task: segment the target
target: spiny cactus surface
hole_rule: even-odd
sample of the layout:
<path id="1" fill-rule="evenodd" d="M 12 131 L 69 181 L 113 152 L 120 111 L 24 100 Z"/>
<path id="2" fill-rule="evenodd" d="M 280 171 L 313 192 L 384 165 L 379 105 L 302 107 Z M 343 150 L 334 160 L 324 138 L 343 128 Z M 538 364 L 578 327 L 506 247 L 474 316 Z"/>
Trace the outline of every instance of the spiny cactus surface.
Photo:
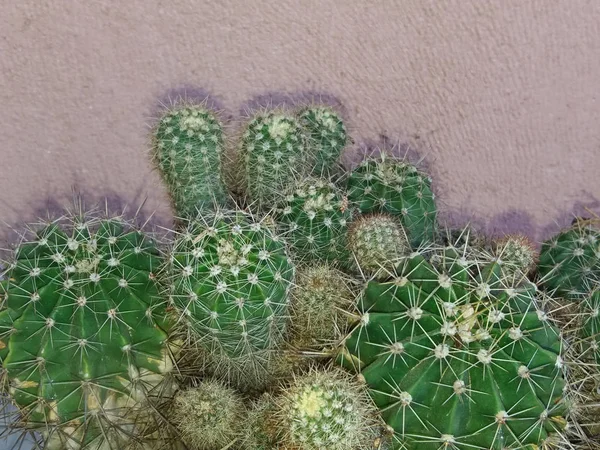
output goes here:
<path id="1" fill-rule="evenodd" d="M 561 395 L 565 384 L 562 374 L 561 339 L 558 330 L 550 324 L 545 313 L 536 307 L 536 287 L 528 283 L 518 286 L 507 283 L 496 263 L 467 262 L 454 250 L 440 251 L 435 267 L 419 255 L 414 255 L 398 273 L 396 278 L 388 282 L 369 281 L 360 300 L 361 320 L 346 341 L 345 348 L 337 360 L 348 369 L 359 371 L 366 380 L 371 395 L 387 423 L 394 431 L 394 448 L 406 450 L 470 449 L 474 448 L 502 450 L 509 449 L 537 448 L 560 438 L 565 422 Z"/>
<path id="2" fill-rule="evenodd" d="M 0 355 L 11 398 L 21 411 L 20 426 L 41 432 L 47 449 L 96 449 L 128 448 L 153 424 L 147 401 L 165 387 L 165 374 L 170 371 L 171 364 L 166 347 L 165 306 L 160 297 L 154 274 L 162 262 L 154 240 L 117 219 L 72 218 L 72 222 L 65 225 L 57 221 L 36 232 L 34 239 L 19 246 L 8 274 L 5 299 L 0 314 Z"/>
<path id="3" fill-rule="evenodd" d="M 378 158 L 365 159 L 358 167 L 351 172 L 348 182 L 348 197 L 352 205 L 356 206 L 362 213 L 375 213 L 384 212 L 398 217 L 406 231 L 410 242 L 413 247 L 418 247 L 427 242 L 432 242 L 435 236 L 436 219 L 437 211 L 433 193 L 430 186 L 431 180 L 428 176 L 420 172 L 413 166 L 401 160 L 397 160 L 384 156 Z"/>
<path id="4" fill-rule="evenodd" d="M 225 204 L 229 196 L 222 180 L 221 168 L 224 151 L 224 142 L 222 126 L 216 114 L 201 105 L 183 104 L 168 110 L 163 116 L 154 131 L 154 151 L 158 166 L 167 185 L 178 214 L 184 217 L 193 216 L 203 209 Z"/>

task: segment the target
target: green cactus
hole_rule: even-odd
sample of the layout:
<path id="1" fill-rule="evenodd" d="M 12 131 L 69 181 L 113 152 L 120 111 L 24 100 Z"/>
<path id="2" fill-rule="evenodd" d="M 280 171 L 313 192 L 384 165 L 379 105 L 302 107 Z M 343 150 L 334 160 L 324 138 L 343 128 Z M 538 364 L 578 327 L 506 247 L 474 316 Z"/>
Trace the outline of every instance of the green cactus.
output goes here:
<path id="1" fill-rule="evenodd" d="M 169 374 L 172 365 L 167 346 L 165 306 L 161 299 L 154 275 L 162 262 L 154 240 L 117 218 L 104 220 L 82 216 L 66 218 L 50 223 L 34 235 L 34 239 L 19 245 L 5 285 L 5 300 L 0 311 L 0 358 L 11 401 L 19 408 L 19 427 L 40 432 L 46 449 L 91 449 L 136 448 L 152 427 L 156 431 L 157 421 L 148 405 L 169 390 Z"/>
<path id="2" fill-rule="evenodd" d="M 172 408 L 171 417 L 181 435 L 182 440 L 191 448 L 195 450 L 219 450 L 241 440 L 243 436 L 246 412 L 241 396 L 233 389 L 216 380 L 201 380 L 196 386 L 178 392 L 174 399 Z"/>
<path id="3" fill-rule="evenodd" d="M 235 384 L 258 383 L 265 376 L 270 357 L 281 341 L 288 314 L 289 293 L 294 279 L 294 267 L 287 255 L 285 245 L 270 229 L 247 214 L 240 211 L 217 210 L 214 214 L 205 216 L 191 223 L 174 245 L 171 256 L 170 279 L 173 303 L 193 342 L 205 351 L 218 367 L 216 372 L 221 372 Z"/>
<path id="4" fill-rule="evenodd" d="M 364 386 L 344 372 L 337 370 L 332 371 L 314 370 L 306 374 L 299 376 L 274 399 L 275 405 L 273 419 L 278 439 L 281 443 L 281 448 L 304 450 L 349 450 L 370 448 L 375 440 L 377 425 L 374 407 L 366 392 Z"/>
<path id="5" fill-rule="evenodd" d="M 294 185 L 277 209 L 277 216 L 281 233 L 289 244 L 292 250 L 299 259 L 306 260 L 347 260 L 346 238 L 348 226 L 352 218 L 351 211 L 347 209 L 347 200 L 337 189 L 334 185 L 322 179 L 307 178 Z"/>
<path id="6" fill-rule="evenodd" d="M 355 295 L 351 280 L 345 274 L 329 264 L 319 263 L 298 268 L 295 287 L 292 292 L 291 313 L 291 345 L 298 348 L 307 348 L 320 347 L 338 342 L 345 334 L 349 325 L 349 311 L 353 310 Z"/>
<path id="7" fill-rule="evenodd" d="M 154 158 L 167 185 L 177 213 L 182 217 L 194 216 L 202 209 L 225 204 L 228 199 L 228 194 L 222 179 L 221 165 L 224 152 L 224 142 L 222 126 L 217 116 L 203 105 L 185 103 L 166 111 L 155 128 L 153 135 Z"/>
<path id="8" fill-rule="evenodd" d="M 278 202 L 291 185 L 303 178 L 311 168 L 313 163 L 307 147 L 307 140 L 301 124 L 295 117 L 279 110 L 258 114 L 249 122 L 242 136 L 239 154 L 242 166 L 239 170 L 243 175 L 242 188 L 251 204 L 260 209 L 270 209 Z"/>
<path id="9" fill-rule="evenodd" d="M 549 443 L 561 439 L 561 430 L 565 427 L 562 394 L 565 383 L 562 375 L 561 336 L 543 311 L 538 308 L 537 287 L 529 282 L 517 285 L 503 275 L 499 265 L 491 261 L 467 261 L 453 248 L 437 252 L 434 266 L 421 255 L 415 254 L 398 269 L 398 276 L 387 282 L 369 281 L 359 301 L 360 318 L 337 360 L 346 368 L 359 371 L 366 380 L 371 395 L 389 426 L 395 431 L 393 448 L 406 450 L 471 449 L 490 449 L 494 450 L 546 448 Z"/>
<path id="10" fill-rule="evenodd" d="M 300 121 L 306 132 L 309 138 L 309 147 L 315 158 L 315 162 L 313 170 L 313 174 L 317 176 L 328 177 L 336 173 L 339 166 L 339 161 L 341 154 L 347 143 L 348 139 L 346 128 L 341 118 L 331 107 L 318 105 L 302 108 L 299 112 Z"/>
<path id="11" fill-rule="evenodd" d="M 374 214 L 360 217 L 351 224 L 348 234 L 348 247 L 351 253 L 351 257 L 358 268 L 366 277 L 373 277 L 383 279 L 389 276 L 393 271 L 395 266 L 401 262 L 403 258 L 412 253 L 404 230 L 393 216 L 386 214 Z"/>
<path id="12" fill-rule="evenodd" d="M 392 159 L 383 154 L 380 158 L 364 160 L 358 167 L 351 172 L 348 182 L 348 195 L 351 205 L 355 205 L 362 213 L 377 213 L 384 212 L 398 217 L 408 236 L 411 246 L 417 247 L 434 240 L 436 228 L 436 219 L 437 211 L 433 194 L 430 187 L 431 179 L 426 175 L 420 172 L 413 166 L 401 160 Z"/>
<path id="13" fill-rule="evenodd" d="M 591 287 L 596 283 L 600 282 L 600 230 L 598 226 L 598 220 L 591 220 L 577 219 L 574 224 L 549 240 L 543 243 L 539 259 L 538 270 L 543 286 L 549 291 L 558 295 L 576 298 L 584 296 L 591 291 Z"/>
<path id="14" fill-rule="evenodd" d="M 242 438 L 240 447 L 244 450 L 275 450 L 278 448 L 277 443 L 274 437 L 275 433 L 270 427 L 274 426 L 272 419 L 275 404 L 271 393 L 265 392 L 259 397 L 251 401 L 247 412 L 247 416 L 244 428 L 244 434 Z"/>
<path id="15" fill-rule="evenodd" d="M 524 235 L 514 234 L 499 239 L 494 242 L 495 249 L 494 254 L 498 259 L 496 260 L 500 263 L 507 274 L 515 276 L 525 276 L 532 271 L 536 264 L 538 253 L 533 242 Z"/>

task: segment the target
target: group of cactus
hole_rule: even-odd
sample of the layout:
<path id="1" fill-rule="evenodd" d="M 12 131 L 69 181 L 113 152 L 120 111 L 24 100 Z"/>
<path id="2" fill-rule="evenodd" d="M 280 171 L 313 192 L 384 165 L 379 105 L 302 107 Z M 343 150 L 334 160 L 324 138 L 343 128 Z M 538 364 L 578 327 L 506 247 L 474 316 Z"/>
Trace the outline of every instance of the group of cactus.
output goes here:
<path id="1" fill-rule="evenodd" d="M 314 104 L 257 111 L 240 123 L 238 136 L 228 136 L 221 115 L 203 103 L 179 102 L 164 111 L 152 130 L 152 158 L 168 190 L 176 217 L 174 233 L 162 237 L 138 228 L 125 218 L 78 209 L 58 219 L 29 227 L 7 261 L 0 287 L 0 385 L 8 427 L 4 434 L 20 433 L 16 449 L 28 438 L 36 447 L 51 450 L 183 449 L 194 450 L 435 450 L 600 449 L 600 229 L 597 218 L 580 219 L 538 247 L 522 234 L 488 238 L 470 228 L 450 229 L 440 226 L 430 177 L 407 160 L 384 152 L 368 157 L 348 171 L 340 161 L 351 140 L 341 114 L 330 105 Z"/>

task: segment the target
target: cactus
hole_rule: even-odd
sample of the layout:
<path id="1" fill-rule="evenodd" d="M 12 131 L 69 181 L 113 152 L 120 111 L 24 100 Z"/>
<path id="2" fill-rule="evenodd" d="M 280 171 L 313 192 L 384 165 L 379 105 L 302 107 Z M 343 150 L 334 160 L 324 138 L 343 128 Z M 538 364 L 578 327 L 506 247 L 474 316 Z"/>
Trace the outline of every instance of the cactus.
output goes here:
<path id="1" fill-rule="evenodd" d="M 348 246 L 355 263 L 363 274 L 369 277 L 382 278 L 388 277 L 398 263 L 411 252 L 404 229 L 400 226 L 395 218 L 386 214 L 374 214 L 360 217 L 351 224 L 348 234 Z"/>
<path id="2" fill-rule="evenodd" d="M 398 217 L 408 236 L 411 246 L 417 247 L 434 240 L 436 223 L 436 207 L 433 194 L 430 187 L 431 179 L 411 165 L 403 161 L 391 159 L 382 153 L 381 158 L 364 160 L 358 167 L 351 172 L 348 182 L 348 197 L 351 204 L 356 206 L 362 213 L 377 213 L 384 212 Z"/>
<path id="3" fill-rule="evenodd" d="M 565 424 L 562 394 L 565 383 L 562 374 L 561 335 L 538 306 L 537 287 L 529 282 L 517 285 L 503 275 L 499 265 L 487 260 L 467 261 L 453 248 L 436 251 L 437 263 L 433 265 L 416 253 L 400 267 L 395 278 L 386 282 L 370 281 L 359 300 L 361 314 L 356 327 L 347 339 L 337 361 L 346 368 L 360 372 L 368 384 L 370 393 L 387 423 L 394 431 L 394 449 L 437 450 L 441 448 L 521 449 L 542 447 L 560 439 Z"/>
<path id="4" fill-rule="evenodd" d="M 277 212 L 281 232 L 298 258 L 306 260 L 347 260 L 346 238 L 348 226 L 352 217 L 351 211 L 347 209 L 347 201 L 334 185 L 322 179 L 307 178 L 294 185 L 285 198 L 280 204 Z"/>
<path id="5" fill-rule="evenodd" d="M 508 235 L 495 241 L 495 251 L 494 253 L 503 267 L 507 274 L 518 276 L 525 276 L 532 271 L 536 264 L 538 254 L 534 244 L 526 236 L 517 234 L 513 235 Z"/>
<path id="6" fill-rule="evenodd" d="M 216 450 L 224 448 L 242 439 L 245 425 L 244 421 L 246 413 L 244 405 L 240 395 L 236 391 L 220 382 L 208 379 L 200 381 L 198 385 L 178 392 L 174 399 L 171 414 L 172 419 L 180 433 L 183 441 L 191 448 L 195 450 Z"/>
<path id="7" fill-rule="evenodd" d="M 272 351 L 278 347 L 284 331 L 288 314 L 289 293 L 294 277 L 294 267 L 287 255 L 284 243 L 265 226 L 244 212 L 219 210 L 214 213 L 192 222 L 174 245 L 171 255 L 170 280 L 173 303 L 182 321 L 188 330 L 190 340 L 208 353 L 218 367 L 217 372 L 222 372 L 234 383 L 257 383 L 264 377 Z"/>
<path id="8" fill-rule="evenodd" d="M 224 153 L 224 142 L 222 126 L 217 116 L 203 105 L 185 103 L 169 110 L 162 116 L 153 133 L 154 145 L 154 156 L 163 178 L 167 185 L 177 213 L 182 217 L 194 216 L 202 209 L 225 204 L 229 196 L 222 180 L 221 164 Z"/>
<path id="9" fill-rule="evenodd" d="M 246 450 L 277 450 L 277 443 L 274 437 L 274 431 L 270 428 L 274 426 L 271 418 L 274 411 L 274 403 L 272 395 L 265 392 L 259 397 L 251 401 L 247 411 L 247 416 L 244 428 L 244 434 L 241 440 L 241 449 Z"/>
<path id="10" fill-rule="evenodd" d="M 315 163 L 312 173 L 317 176 L 328 177 L 335 173 L 339 165 L 339 161 L 341 154 L 347 143 L 348 139 L 346 128 L 341 118 L 332 108 L 325 106 L 311 106 L 300 109 L 299 114 L 300 122 L 306 131 L 309 138 L 309 147 L 315 158 Z"/>
<path id="11" fill-rule="evenodd" d="M 19 427 L 39 432 L 43 437 L 45 449 L 89 449 L 136 448 L 151 429 L 157 431 L 157 421 L 148 402 L 157 400 L 169 390 L 168 375 L 172 365 L 167 350 L 167 323 L 164 318 L 165 306 L 160 297 L 154 274 L 160 265 L 161 259 L 154 240 L 118 218 L 102 219 L 82 216 L 64 218 L 49 224 L 35 234 L 34 239 L 20 244 L 8 274 L 5 297 L 0 314 L 0 357 L 11 400 L 19 409 Z"/>
<path id="12" fill-rule="evenodd" d="M 543 243 L 539 259 L 538 270 L 544 287 L 549 291 L 558 295 L 576 298 L 584 296 L 589 293 L 594 283 L 600 282 L 600 230 L 597 226 L 599 220 L 576 219 L 574 224 L 549 240 Z"/>
<path id="13" fill-rule="evenodd" d="M 321 263 L 298 268 L 296 284 L 292 292 L 291 313 L 291 342 L 294 347 L 301 348 L 320 347 L 338 342 L 345 334 L 349 324 L 348 311 L 352 311 L 355 297 L 351 280 L 345 274 L 328 264 Z"/>
<path id="14" fill-rule="evenodd" d="M 258 209 L 269 209 L 281 199 L 282 195 L 291 185 L 305 176 L 311 168 L 313 163 L 307 147 L 306 137 L 299 121 L 293 116 L 281 111 L 269 111 L 255 116 L 248 124 L 241 139 L 239 159 L 242 166 L 239 170 L 243 175 L 242 189 L 250 202 Z"/>
<path id="15" fill-rule="evenodd" d="M 363 386 L 344 372 L 337 370 L 332 371 L 314 370 L 306 374 L 299 376 L 275 398 L 273 420 L 278 439 L 282 448 L 292 448 L 300 450 L 348 450 L 368 448 L 375 439 L 377 424 L 375 418 L 375 409 Z"/>

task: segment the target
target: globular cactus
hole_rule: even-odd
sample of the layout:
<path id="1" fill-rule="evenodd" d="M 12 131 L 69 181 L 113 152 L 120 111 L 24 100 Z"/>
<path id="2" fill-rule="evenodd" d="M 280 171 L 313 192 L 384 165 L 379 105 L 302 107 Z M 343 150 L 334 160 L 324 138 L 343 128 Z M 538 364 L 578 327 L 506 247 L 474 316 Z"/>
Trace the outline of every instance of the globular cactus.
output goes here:
<path id="1" fill-rule="evenodd" d="M 538 306 L 537 287 L 531 283 L 513 284 L 512 279 L 504 276 L 498 264 L 492 261 L 466 261 L 459 252 L 450 248 L 436 253 L 438 262 L 433 266 L 421 255 L 415 254 L 400 267 L 396 277 L 386 282 L 370 281 L 359 300 L 360 316 L 356 327 L 347 339 L 337 361 L 347 368 L 357 371 L 365 378 L 371 396 L 381 411 L 383 418 L 394 431 L 394 449 L 427 450 L 474 448 L 501 450 L 547 448 L 550 442 L 562 439 L 562 431 L 566 424 L 562 399 L 564 386 L 561 335 Z M 564 442 L 556 448 L 568 448 Z"/>
<path id="2" fill-rule="evenodd" d="M 177 214 L 183 217 L 193 216 L 203 209 L 225 204 L 228 199 L 227 190 L 223 182 L 221 169 L 224 152 L 224 141 L 222 125 L 217 115 L 202 104 L 184 103 L 166 111 L 153 131 L 153 146 L 154 156 L 163 178 L 167 185 Z"/>
<path id="3" fill-rule="evenodd" d="M 204 350 L 218 367 L 217 372 L 221 372 L 236 384 L 257 383 L 266 373 L 272 351 L 280 345 L 288 316 L 289 293 L 294 279 L 294 266 L 288 256 L 284 242 L 266 226 L 242 211 L 217 210 L 213 215 L 207 215 L 191 223 L 175 243 L 171 253 L 170 278 L 172 300 L 181 321 L 187 327 L 189 340 Z"/>
<path id="4" fill-rule="evenodd" d="M 181 438 L 190 449 L 197 450 L 219 450 L 240 442 L 243 438 L 246 425 L 246 413 L 244 404 L 240 395 L 235 390 L 216 380 L 206 379 L 199 382 L 193 387 L 178 392 L 174 399 L 170 417 L 181 434 Z"/>
<path id="5" fill-rule="evenodd" d="M 58 220 L 33 233 L 35 238 L 19 245 L 8 273 L 0 316 L 0 360 L 11 400 L 19 409 L 17 426 L 41 433 L 46 450 L 63 449 L 132 449 L 144 443 L 149 432 L 154 442 L 162 430 L 149 402 L 158 402 L 172 388 L 168 377 L 172 365 L 167 346 L 168 323 L 165 319 L 165 307 L 155 280 L 155 271 L 160 267 L 161 259 L 154 240 L 117 218 L 103 220 L 83 215 Z"/>
<path id="6" fill-rule="evenodd" d="M 242 175 L 241 188 L 250 203 L 258 209 L 271 209 L 293 183 L 306 176 L 312 167 L 313 161 L 307 146 L 307 138 L 299 121 L 294 115 L 278 110 L 258 114 L 248 123 L 242 136 L 239 151 L 240 166 L 238 170 Z"/>
<path id="7" fill-rule="evenodd" d="M 351 205 L 355 205 L 362 213 L 387 213 L 398 217 L 408 236 L 411 246 L 418 247 L 435 239 L 437 211 L 434 196 L 431 190 L 431 179 L 416 168 L 404 161 L 391 158 L 382 154 L 381 158 L 370 158 L 365 160 L 351 172 L 348 181 L 348 195 Z"/>
<path id="8" fill-rule="evenodd" d="M 302 349 L 317 348 L 334 345 L 344 336 L 350 322 L 349 317 L 354 306 L 355 295 L 353 283 L 348 276 L 330 264 L 324 263 L 319 263 L 298 267 L 296 283 L 292 293 L 291 310 L 290 341 L 292 346 Z"/>
<path id="9" fill-rule="evenodd" d="M 339 114 L 333 108 L 323 105 L 315 105 L 302 108 L 298 113 L 300 121 L 308 136 L 308 145 L 311 152 L 315 156 L 314 167 L 312 173 L 317 176 L 328 177 L 336 173 L 340 162 L 340 157 L 348 141 L 347 131 L 343 121 Z"/>
<path id="10" fill-rule="evenodd" d="M 350 450 L 371 448 L 376 438 L 378 424 L 375 418 L 375 409 L 363 385 L 341 370 L 314 370 L 303 375 L 300 375 L 274 399 L 275 405 L 272 419 L 277 438 L 280 442 L 280 448 L 291 448 L 299 450 Z"/>
<path id="11" fill-rule="evenodd" d="M 266 392 L 259 397 L 251 401 L 247 411 L 246 418 L 243 429 L 243 434 L 239 448 L 245 450 L 275 450 L 279 448 L 276 441 L 275 432 L 272 428 L 275 424 L 272 418 L 275 406 L 271 393 Z"/>
<path id="12" fill-rule="evenodd" d="M 386 278 L 393 272 L 395 266 L 400 263 L 403 258 L 412 252 L 403 228 L 393 216 L 386 214 L 373 214 L 359 217 L 351 224 L 348 234 L 348 247 L 351 254 L 351 258 L 363 275 L 367 277 Z"/>
<path id="13" fill-rule="evenodd" d="M 298 259 L 305 260 L 346 260 L 348 256 L 346 241 L 348 226 L 352 219 L 352 213 L 347 207 L 347 199 L 334 185 L 323 179 L 307 178 L 293 185 L 286 196 L 277 209 L 277 216 L 281 233 Z"/>
<path id="14" fill-rule="evenodd" d="M 597 220 L 576 219 L 573 225 L 547 241 L 543 243 L 539 259 L 538 270 L 542 283 L 546 290 L 557 295 L 575 298 L 585 296 L 594 284 L 600 282 L 600 231 Z"/>
<path id="15" fill-rule="evenodd" d="M 524 235 L 514 234 L 498 239 L 494 242 L 494 254 L 497 258 L 498 263 L 500 263 L 507 274 L 511 275 L 524 277 L 533 270 L 536 265 L 538 253 L 533 242 Z"/>

